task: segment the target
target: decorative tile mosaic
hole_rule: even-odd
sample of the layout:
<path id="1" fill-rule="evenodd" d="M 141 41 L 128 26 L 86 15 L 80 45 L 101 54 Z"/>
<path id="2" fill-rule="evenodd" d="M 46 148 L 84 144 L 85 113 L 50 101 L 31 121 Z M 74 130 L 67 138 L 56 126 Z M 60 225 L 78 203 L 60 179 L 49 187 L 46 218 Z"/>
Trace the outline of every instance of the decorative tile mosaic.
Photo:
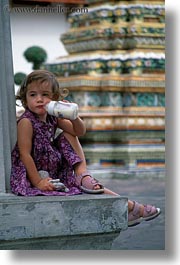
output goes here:
<path id="1" fill-rule="evenodd" d="M 161 48 L 165 48 L 165 28 L 164 24 L 155 23 L 152 25 L 148 23 L 138 24 L 125 22 L 127 23 L 121 23 L 118 25 L 114 24 L 110 25 L 103 25 L 87 27 L 79 28 L 75 30 L 71 30 L 61 36 L 61 40 L 64 44 L 66 48 L 69 53 L 73 53 L 92 50 L 111 50 L 120 49 L 144 48 L 148 48 L 147 44 L 151 44 L 151 49 Z"/>
<path id="2" fill-rule="evenodd" d="M 45 64 L 42 68 L 49 70 L 56 74 L 62 89 L 67 88 L 69 91 L 68 100 L 75 102 L 79 105 L 80 115 L 86 124 L 87 134 L 81 138 L 86 157 L 89 162 L 104 166 L 113 166 L 128 168 L 164 167 L 165 161 L 165 49 L 165 3 L 161 0 L 155 0 L 151 2 L 144 0 L 118 0 L 110 0 L 105 3 L 101 0 L 87 0 L 88 12 L 71 13 L 68 18 L 71 28 L 60 37 L 69 55 L 61 57 Z"/>
<path id="3" fill-rule="evenodd" d="M 129 73 L 137 75 L 142 74 L 143 70 L 147 70 L 151 71 L 160 70 L 164 71 L 165 67 L 165 57 L 164 53 L 144 52 L 133 52 L 135 53 L 123 54 L 105 54 L 97 53 L 89 55 L 83 54 L 85 55 L 77 55 L 61 58 L 55 62 L 45 64 L 42 68 L 44 68 L 60 76 L 65 76 L 81 74 L 90 74 L 90 75 L 106 73 L 112 73 L 113 70 L 116 75 L 122 72 Z M 133 72 L 139 68 L 140 72 Z"/>
<path id="4" fill-rule="evenodd" d="M 165 121 L 164 117 L 129 117 L 113 116 L 113 115 L 110 117 L 98 117 L 96 116 L 87 118 L 83 117 L 84 120 L 88 131 L 99 130 L 123 130 L 127 129 L 138 130 L 164 130 L 165 126 Z"/>
<path id="5" fill-rule="evenodd" d="M 148 20 L 147 19 L 153 18 L 157 20 L 154 20 L 160 22 L 164 22 L 165 18 L 165 8 L 163 4 L 151 4 L 147 3 L 143 4 L 138 4 L 128 1 L 126 1 L 126 5 L 124 0 L 124 3 L 119 2 L 119 4 L 114 3 L 110 4 L 106 3 L 107 4 L 101 4 L 97 6 L 91 7 L 88 8 L 88 12 L 78 13 L 71 13 L 68 20 L 72 27 L 89 26 L 93 24 L 102 23 L 100 24 L 105 23 L 107 24 L 112 23 L 116 23 L 120 21 L 139 21 L 143 22 Z"/>
<path id="6" fill-rule="evenodd" d="M 153 107 L 160 106 L 165 107 L 165 96 L 164 94 L 156 93 L 141 93 L 119 92 L 110 92 L 112 91 L 104 92 L 96 92 L 72 91 L 72 93 L 71 91 L 66 99 L 70 101 L 75 102 L 81 107 L 88 106 L 101 107 L 105 107 L 109 106 L 114 107 L 121 107 L 140 106 L 147 106 Z"/>
<path id="7" fill-rule="evenodd" d="M 138 167 L 138 164 L 142 163 L 141 167 L 143 163 L 147 162 L 146 166 L 157 166 L 158 168 L 159 162 L 161 167 L 166 165 L 165 164 L 165 148 L 163 144 L 135 144 L 137 145 L 130 144 L 124 145 L 126 144 L 110 144 L 112 145 L 104 144 L 100 145 L 95 144 L 97 145 L 84 145 L 83 148 L 86 157 L 90 164 L 94 163 L 99 164 L 111 161 L 112 164 L 115 165 L 120 161 L 119 166 L 126 167 L 133 167 L 134 169 Z M 95 152 L 93 152 L 93 149 L 95 149 Z"/>

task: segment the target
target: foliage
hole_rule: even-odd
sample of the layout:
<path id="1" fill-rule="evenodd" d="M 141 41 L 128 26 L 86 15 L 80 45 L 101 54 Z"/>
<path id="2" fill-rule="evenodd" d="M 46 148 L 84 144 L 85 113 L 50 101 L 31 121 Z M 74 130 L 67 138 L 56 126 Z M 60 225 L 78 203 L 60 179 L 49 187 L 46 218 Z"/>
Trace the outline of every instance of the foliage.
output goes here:
<path id="1" fill-rule="evenodd" d="M 25 50 L 24 54 L 23 54 L 26 59 L 28 62 L 32 62 L 33 64 L 33 70 L 39 69 L 41 65 L 41 64 L 45 62 L 47 58 L 47 54 L 45 50 L 42 48 L 38 46 L 33 46 L 31 47 L 30 47 Z"/>
<path id="2" fill-rule="evenodd" d="M 20 85 L 25 78 L 26 76 L 26 74 L 22 72 L 19 72 L 15 74 L 14 77 L 14 81 L 16 85 Z"/>

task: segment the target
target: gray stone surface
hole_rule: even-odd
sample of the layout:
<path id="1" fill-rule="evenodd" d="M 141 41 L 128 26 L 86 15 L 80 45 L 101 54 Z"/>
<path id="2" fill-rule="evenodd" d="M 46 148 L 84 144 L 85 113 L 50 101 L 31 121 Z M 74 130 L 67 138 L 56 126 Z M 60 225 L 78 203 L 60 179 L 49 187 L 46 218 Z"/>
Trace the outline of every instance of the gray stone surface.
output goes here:
<path id="1" fill-rule="evenodd" d="M 11 151 L 15 143 L 16 139 L 16 126 L 15 103 L 14 82 L 13 73 L 12 54 L 11 39 L 10 24 L 9 13 L 4 11 L 4 7 L 9 4 L 9 0 L 2 0 L 0 3 L 0 63 L 1 67 L 0 76 L 0 193 L 9 190 L 9 180 L 11 168 Z"/>
<path id="2" fill-rule="evenodd" d="M 90 235 L 68 236 L 53 237 L 23 240 L 19 240 L 15 242 L 10 241 L 6 242 L 3 243 L 2 247 L 2 249 L 0 245 L 0 249 L 9 250 L 111 250 L 113 247 L 113 243 L 120 235 L 119 231 L 118 233 L 110 233 L 96 234 Z"/>
<path id="3" fill-rule="evenodd" d="M 92 248 L 100 249 L 96 243 L 97 243 L 104 239 L 105 241 L 104 249 L 110 248 L 110 242 L 118 235 L 121 230 L 127 229 L 127 198 L 119 196 L 101 195 L 86 195 L 70 196 L 66 197 L 60 196 L 46 197 L 48 196 L 22 197 L 11 195 L 9 196 L 0 196 L 0 218 L 1 222 L 0 229 L 0 249 L 15 249 L 19 248 L 28 249 L 37 249 L 56 249 L 67 243 L 67 249 L 72 247 L 72 239 L 75 242 L 80 242 L 72 249 L 90 248 L 90 244 Z M 105 240 L 106 236 L 110 241 Z M 87 244 L 82 243 L 87 241 Z M 87 240 L 88 236 L 89 243 Z"/>
<path id="4" fill-rule="evenodd" d="M 161 208 L 161 213 L 158 217 L 151 221 L 147 222 L 143 222 L 139 225 L 131 227 L 126 230 L 121 232 L 119 236 L 115 239 L 112 245 L 112 250 L 165 250 L 165 233 L 167 233 L 167 219 L 165 227 L 165 218 L 166 210 L 168 210 L 168 202 L 166 198 L 166 207 L 165 204 L 165 178 L 156 178 L 149 176 L 149 178 L 137 178 L 137 177 L 126 179 L 112 179 L 104 178 L 100 180 L 105 186 L 124 196 L 128 196 L 128 199 L 137 201 L 141 203 L 154 205 Z M 167 242 L 170 242 L 174 244 L 172 239 L 171 241 L 166 235 Z M 177 233 L 173 230 L 172 226 L 170 230 L 173 233 Z M 175 222 L 171 220 L 171 225 Z"/>

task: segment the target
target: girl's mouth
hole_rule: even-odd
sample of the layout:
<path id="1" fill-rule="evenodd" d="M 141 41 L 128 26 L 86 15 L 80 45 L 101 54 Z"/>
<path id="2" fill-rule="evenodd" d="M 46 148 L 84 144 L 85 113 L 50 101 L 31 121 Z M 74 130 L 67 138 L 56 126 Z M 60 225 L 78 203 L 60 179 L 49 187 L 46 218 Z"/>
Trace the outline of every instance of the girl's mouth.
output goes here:
<path id="1" fill-rule="evenodd" d="M 44 105 L 40 105 L 36 107 L 39 109 L 44 109 Z"/>

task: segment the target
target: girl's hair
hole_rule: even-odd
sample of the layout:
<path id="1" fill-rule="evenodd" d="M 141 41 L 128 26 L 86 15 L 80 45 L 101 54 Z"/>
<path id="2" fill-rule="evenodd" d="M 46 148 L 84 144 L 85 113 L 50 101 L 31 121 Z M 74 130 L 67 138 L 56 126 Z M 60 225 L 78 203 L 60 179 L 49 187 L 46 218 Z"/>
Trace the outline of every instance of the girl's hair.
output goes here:
<path id="1" fill-rule="evenodd" d="M 66 96 L 67 96 L 68 92 L 68 90 L 66 89 L 61 89 L 57 80 L 54 74 L 46 70 L 36 70 L 27 75 L 26 77 L 22 83 L 16 96 L 16 100 L 20 100 L 24 108 L 25 106 L 26 108 L 26 95 L 28 87 L 28 85 L 35 81 L 39 81 L 41 83 L 45 82 L 45 81 L 51 84 L 52 88 L 52 95 L 53 93 L 52 100 L 56 101 L 61 99 Z"/>

